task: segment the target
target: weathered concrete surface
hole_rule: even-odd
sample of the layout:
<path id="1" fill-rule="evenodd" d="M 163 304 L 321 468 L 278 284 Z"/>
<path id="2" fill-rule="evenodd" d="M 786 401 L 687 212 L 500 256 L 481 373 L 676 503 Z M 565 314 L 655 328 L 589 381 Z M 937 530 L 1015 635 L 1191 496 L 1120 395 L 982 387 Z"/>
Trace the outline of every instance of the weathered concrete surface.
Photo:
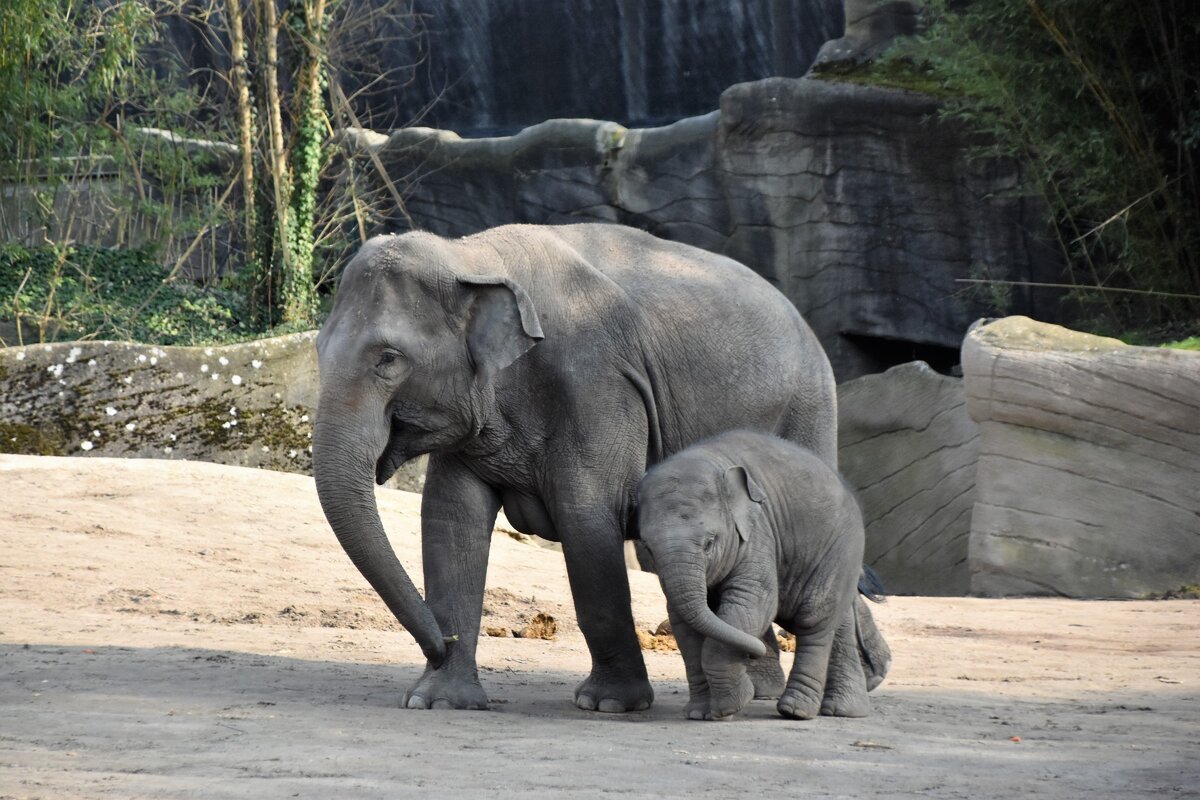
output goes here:
<path id="1" fill-rule="evenodd" d="M 732 86 L 722 94 L 719 111 L 658 128 L 633 129 L 594 120 L 551 120 L 510 137 L 463 139 L 450 132 L 419 128 L 397 131 L 379 145 L 366 136 L 347 134 L 344 141 L 373 151 L 404 193 L 407 217 L 398 210 L 383 226 L 391 231 L 415 227 L 454 237 L 504 223 L 619 222 L 737 258 L 768 278 L 796 304 L 822 339 L 840 382 L 923 356 L 929 349 L 954 359 L 969 323 L 995 311 L 956 280 L 977 277 L 1021 281 L 1056 279 L 1053 253 L 1037 242 L 1043 226 L 1035 205 L 1013 193 L 1019 184 L 1015 165 L 1003 161 L 971 162 L 965 155 L 969 139 L 959 126 L 935 120 L 937 100 L 918 93 L 809 78 L 774 78 Z M 1013 291 L 1010 310 L 1054 320 L 1058 305 L 1025 288 Z"/>
<path id="2" fill-rule="evenodd" d="M 888 593 L 951 596 L 969 593 L 968 545 L 975 492 L 975 471 L 978 448 L 978 428 L 968 415 L 962 380 L 938 374 L 922 362 L 912 362 L 875 375 L 864 377 L 839 385 L 839 469 L 857 490 L 866 523 L 866 548 L 864 560 L 881 575 Z"/>
<path id="3" fill-rule="evenodd" d="M 822 46 L 814 60 L 814 66 L 831 62 L 842 61 L 862 62 L 877 58 L 899 37 L 912 35 L 918 31 L 920 16 L 920 4 L 903 0 L 844 0 L 845 33 L 839 38 L 829 40 Z"/>
<path id="4" fill-rule="evenodd" d="M 313 331 L 281 337 L 219 347 L 164 347 L 116 342 L 75 342 L 0 348 L 0 452 L 45 455 L 143 457 L 197 460 L 311 474 L 311 434 L 319 387 Z M 418 490 L 423 482 L 424 460 L 405 467 L 391 485 Z"/>
<path id="5" fill-rule="evenodd" d="M 971 593 L 991 596 L 1033 594 L 1079 597 L 1137 597 L 1200 582 L 1200 353 L 1133 346 L 1016 316 L 974 326 L 963 345 L 963 365 L 969 414 L 982 428 L 976 498 L 970 540 Z"/>

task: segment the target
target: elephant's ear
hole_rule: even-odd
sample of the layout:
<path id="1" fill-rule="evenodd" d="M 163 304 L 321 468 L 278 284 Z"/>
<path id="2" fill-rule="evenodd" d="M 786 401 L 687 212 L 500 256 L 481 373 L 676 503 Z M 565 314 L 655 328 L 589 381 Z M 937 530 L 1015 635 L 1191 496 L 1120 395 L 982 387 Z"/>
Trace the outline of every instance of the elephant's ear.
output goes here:
<path id="1" fill-rule="evenodd" d="M 460 277 L 459 281 L 472 296 L 468 307 L 466 324 L 468 351 L 477 372 L 487 380 L 517 359 L 544 337 L 533 301 L 522 287 L 506 277 Z"/>
<path id="2" fill-rule="evenodd" d="M 726 470 L 727 497 L 731 514 L 740 538 L 743 542 L 748 540 L 756 520 L 763 512 L 762 505 L 766 499 L 766 494 L 744 466 L 738 465 Z"/>

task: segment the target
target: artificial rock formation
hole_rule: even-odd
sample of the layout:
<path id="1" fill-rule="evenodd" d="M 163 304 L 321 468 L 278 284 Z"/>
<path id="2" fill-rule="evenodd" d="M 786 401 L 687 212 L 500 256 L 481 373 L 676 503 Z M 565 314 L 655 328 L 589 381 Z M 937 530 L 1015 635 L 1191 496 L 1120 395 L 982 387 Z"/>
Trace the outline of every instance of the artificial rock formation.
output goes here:
<path id="1" fill-rule="evenodd" d="M 975 489 L 978 429 L 967 413 L 962 380 L 936 373 L 922 362 L 911 362 L 878 374 L 864 377 L 839 385 L 839 466 L 847 481 L 856 488 L 866 524 L 865 561 L 879 573 L 889 594 L 964 595 L 969 591 L 968 546 Z"/>
<path id="2" fill-rule="evenodd" d="M 1015 166 L 1004 161 L 974 162 L 966 157 L 968 138 L 958 126 L 936 120 L 937 100 L 919 93 L 811 78 L 775 78 L 732 86 L 722 94 L 720 110 L 659 128 L 633 129 L 595 120 L 551 120 L 508 137 L 469 139 L 427 128 L 400 129 L 381 141 L 350 132 L 341 141 L 373 154 L 402 189 L 406 206 L 385 223 L 388 229 L 422 228 L 444 235 L 462 235 L 505 223 L 619 222 L 739 259 L 772 281 L 797 305 L 821 338 L 841 381 L 934 353 L 953 362 L 968 324 L 993 310 L 958 279 L 1045 280 L 1055 277 L 1052 254 L 1036 241 L 1042 225 L 1035 206 L 1013 193 L 1019 181 Z M 1051 319 L 1058 308 L 1026 288 L 1012 293 L 1013 309 Z"/>
<path id="3" fill-rule="evenodd" d="M 1116 340 L 1088 335 L 1019 316 L 974 326 L 963 345 L 963 367 L 969 413 L 981 429 L 976 495 L 970 540 L 971 593 L 984 595 L 1055 594 L 1076 597 L 1138 597 L 1200 582 L 1200 353 L 1158 348 L 1130 347 Z"/>
<path id="4" fill-rule="evenodd" d="M 115 342 L 75 342 L 0 348 L 0 452 L 29 454 L 190 459 L 311 474 L 311 429 L 319 391 L 314 332 L 219 347 L 163 347 Z M 391 485 L 417 491 L 423 482 L 424 459 L 404 466 Z"/>
<path id="5" fill-rule="evenodd" d="M 840 38 L 828 40 L 821 48 L 814 60 L 814 66 L 841 61 L 851 61 L 859 63 L 877 58 L 899 37 L 910 36 L 918 32 L 920 17 L 919 4 L 905 0 L 844 0 L 845 33 Z"/>

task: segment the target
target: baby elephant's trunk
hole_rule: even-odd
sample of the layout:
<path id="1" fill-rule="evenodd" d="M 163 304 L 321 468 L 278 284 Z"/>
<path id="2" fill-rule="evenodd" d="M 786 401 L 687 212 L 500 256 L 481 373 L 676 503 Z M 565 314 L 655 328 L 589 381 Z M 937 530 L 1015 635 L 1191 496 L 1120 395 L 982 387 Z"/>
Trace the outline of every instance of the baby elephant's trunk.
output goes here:
<path id="1" fill-rule="evenodd" d="M 709 607 L 707 601 L 707 589 L 703 570 L 674 566 L 660 573 L 660 579 L 665 593 L 677 614 L 698 633 L 742 651 L 753 657 L 763 657 L 766 653 L 766 647 L 762 640 L 739 629 L 721 619 Z"/>

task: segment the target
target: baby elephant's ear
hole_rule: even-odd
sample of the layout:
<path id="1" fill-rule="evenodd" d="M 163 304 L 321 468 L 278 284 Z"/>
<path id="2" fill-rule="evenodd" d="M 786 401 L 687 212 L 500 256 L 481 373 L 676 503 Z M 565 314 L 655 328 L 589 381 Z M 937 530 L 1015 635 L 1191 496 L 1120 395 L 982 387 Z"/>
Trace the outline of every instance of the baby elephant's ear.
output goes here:
<path id="1" fill-rule="evenodd" d="M 726 470 L 727 495 L 734 523 L 742 541 L 748 540 L 756 517 L 762 513 L 761 506 L 766 499 L 766 494 L 744 466 L 738 465 Z"/>
<path id="2" fill-rule="evenodd" d="M 520 285 L 504 277 L 471 277 L 458 278 L 463 290 L 471 295 L 467 313 L 467 342 L 470 355 L 476 369 L 485 379 L 489 379 L 514 361 L 544 337 L 533 301 Z"/>

